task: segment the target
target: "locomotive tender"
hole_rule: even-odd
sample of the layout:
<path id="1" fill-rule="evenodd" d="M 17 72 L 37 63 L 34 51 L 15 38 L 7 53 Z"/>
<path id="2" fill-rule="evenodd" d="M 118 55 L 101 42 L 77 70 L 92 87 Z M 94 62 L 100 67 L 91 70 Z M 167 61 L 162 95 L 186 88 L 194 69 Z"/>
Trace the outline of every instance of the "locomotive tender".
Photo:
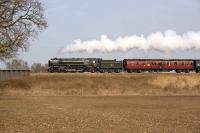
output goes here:
<path id="1" fill-rule="evenodd" d="M 48 71 L 51 72 L 89 72 L 93 73 L 97 72 L 104 73 L 104 72 L 113 73 L 113 72 L 118 73 L 122 72 L 122 71 L 130 73 L 134 72 L 138 73 L 143 72 L 167 72 L 174 71 L 177 73 L 183 72 L 188 73 L 194 71 L 192 72 L 200 73 L 200 60 L 184 59 L 125 59 L 122 61 L 117 61 L 116 59 L 112 60 L 104 60 L 100 58 L 53 58 L 49 60 L 48 65 L 49 66 Z"/>

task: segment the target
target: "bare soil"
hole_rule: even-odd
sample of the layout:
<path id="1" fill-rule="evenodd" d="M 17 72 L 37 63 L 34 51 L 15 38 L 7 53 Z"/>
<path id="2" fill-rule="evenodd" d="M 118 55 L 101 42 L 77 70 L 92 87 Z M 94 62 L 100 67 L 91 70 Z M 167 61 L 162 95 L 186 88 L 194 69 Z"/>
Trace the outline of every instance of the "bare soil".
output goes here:
<path id="1" fill-rule="evenodd" d="M 23 133 L 45 133 L 49 132 L 53 133 L 55 132 L 62 133 L 62 132 L 71 133 L 122 133 L 195 133 L 200 132 L 200 97 L 155 97 L 145 96 L 141 97 L 133 96 L 114 96 L 110 97 L 104 96 L 73 96 L 45 97 L 41 96 L 33 97 L 26 97 L 0 96 L 0 133 L 14 133 L 18 132 Z"/>

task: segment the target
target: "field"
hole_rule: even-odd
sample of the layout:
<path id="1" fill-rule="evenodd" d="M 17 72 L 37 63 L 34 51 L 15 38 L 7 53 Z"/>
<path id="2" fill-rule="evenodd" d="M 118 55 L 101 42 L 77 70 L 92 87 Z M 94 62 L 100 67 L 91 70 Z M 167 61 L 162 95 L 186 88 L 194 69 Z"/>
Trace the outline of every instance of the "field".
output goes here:
<path id="1" fill-rule="evenodd" d="M 70 133 L 74 132 L 79 133 L 79 132 L 90 133 L 102 133 L 106 132 L 113 133 L 120 133 L 118 132 L 131 133 L 135 132 L 138 133 L 177 133 L 195 133 L 200 132 L 200 97 L 148 97 L 126 96 L 121 97 L 119 96 L 105 97 L 107 96 L 100 97 L 96 96 L 84 97 L 78 97 L 76 96 L 72 97 L 68 96 L 62 97 L 63 96 L 55 97 L 7 97 L 0 97 L 0 132 L 3 133 L 5 132 L 10 133 L 20 132 L 27 133 L 35 132 L 39 133 L 52 132 L 63 132 Z"/>
<path id="2" fill-rule="evenodd" d="M 88 73 L 84 74 L 33 74 L 28 77 L 23 77 L 7 81 L 0 82 L 0 133 L 13 133 L 17 132 L 24 133 L 35 133 L 56 132 L 77 133 L 81 132 L 86 133 L 105 133 L 103 132 L 116 133 L 121 132 L 130 133 L 134 132 L 139 133 L 158 133 L 163 132 L 170 133 L 192 133 L 200 132 L 200 81 L 199 74 L 169 74 L 165 73 L 159 74 L 151 74 L 147 73 L 139 74 L 91 74 Z"/>

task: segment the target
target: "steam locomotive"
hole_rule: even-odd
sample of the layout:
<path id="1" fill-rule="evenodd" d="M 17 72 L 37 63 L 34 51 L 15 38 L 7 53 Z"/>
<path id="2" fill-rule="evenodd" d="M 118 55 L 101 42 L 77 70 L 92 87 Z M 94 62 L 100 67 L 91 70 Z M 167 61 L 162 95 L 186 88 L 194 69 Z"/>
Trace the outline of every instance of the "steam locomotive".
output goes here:
<path id="1" fill-rule="evenodd" d="M 48 71 L 51 72 L 85 72 L 98 73 L 96 72 L 103 73 L 107 72 L 110 73 L 115 73 L 126 72 L 131 73 L 136 72 L 134 73 L 149 72 L 165 72 L 176 71 L 174 72 L 179 73 L 183 72 L 186 73 L 193 72 L 200 73 L 200 60 L 184 59 L 124 59 L 123 61 L 119 61 L 115 59 L 113 60 L 106 60 L 99 58 L 53 58 L 49 60 L 48 65 L 49 66 Z"/>

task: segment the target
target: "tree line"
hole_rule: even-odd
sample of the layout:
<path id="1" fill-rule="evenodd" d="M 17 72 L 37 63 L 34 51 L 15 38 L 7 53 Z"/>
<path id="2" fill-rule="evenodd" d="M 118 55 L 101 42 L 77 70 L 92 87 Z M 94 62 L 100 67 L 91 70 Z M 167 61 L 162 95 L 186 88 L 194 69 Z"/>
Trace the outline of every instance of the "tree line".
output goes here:
<path id="1" fill-rule="evenodd" d="M 34 63 L 29 67 L 28 63 L 26 61 L 19 59 L 12 59 L 14 60 L 8 61 L 6 63 L 6 69 L 9 70 L 31 70 L 31 72 L 36 73 L 40 73 L 47 72 L 48 68 L 48 64 Z"/>

